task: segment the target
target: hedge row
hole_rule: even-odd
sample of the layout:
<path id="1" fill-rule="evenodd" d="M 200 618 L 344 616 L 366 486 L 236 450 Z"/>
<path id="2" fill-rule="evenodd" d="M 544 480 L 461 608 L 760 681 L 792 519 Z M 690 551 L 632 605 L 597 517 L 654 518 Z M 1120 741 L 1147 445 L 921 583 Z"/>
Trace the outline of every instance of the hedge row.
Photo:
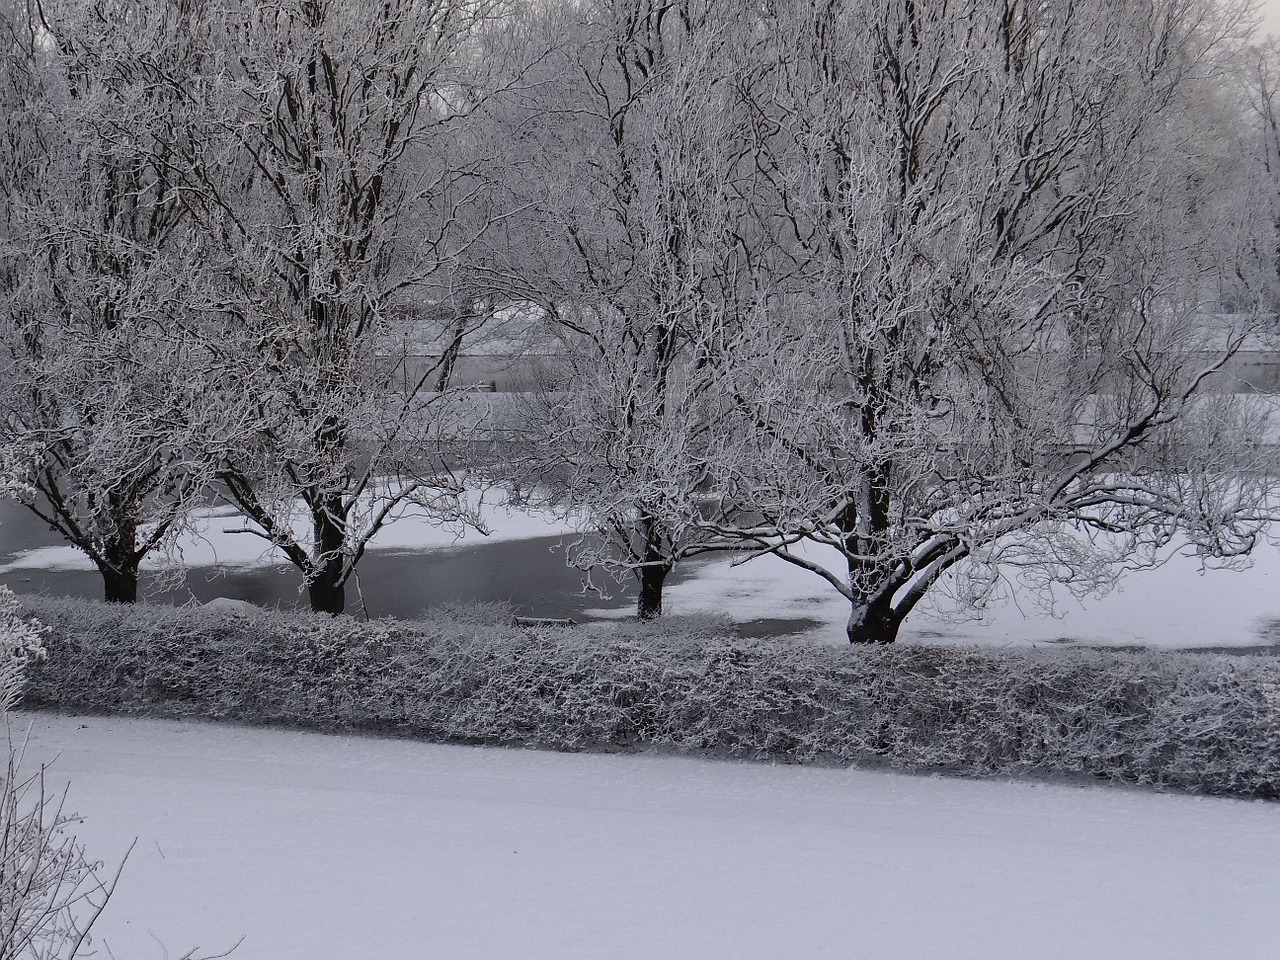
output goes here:
<path id="1" fill-rule="evenodd" d="M 1199 792 L 1275 798 L 1280 795 L 1280 659 L 1163 652 L 1055 651 L 1011 652 L 920 647 L 824 648 L 790 642 L 733 640 L 724 625 L 708 619 L 525 632 L 505 624 L 499 610 L 443 614 L 424 622 L 373 621 L 278 612 L 244 616 L 214 611 L 43 599 L 29 605 L 50 628 L 47 660 L 31 669 L 25 696 L 27 706 L 79 711 L 186 716 L 348 731 L 388 732 L 435 741 L 527 745 L 561 750 L 657 747 L 779 762 L 869 764 L 967 774 L 1091 775 L 1109 780 Z"/>

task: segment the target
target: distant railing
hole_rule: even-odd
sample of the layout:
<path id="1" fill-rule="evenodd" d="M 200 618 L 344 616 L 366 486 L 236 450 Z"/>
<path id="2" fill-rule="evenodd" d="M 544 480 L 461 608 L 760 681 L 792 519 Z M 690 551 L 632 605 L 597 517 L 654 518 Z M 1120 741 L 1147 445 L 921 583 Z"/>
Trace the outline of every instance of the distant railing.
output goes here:
<path id="1" fill-rule="evenodd" d="M 489 355 L 461 355 L 454 360 L 450 371 L 449 384 L 456 388 L 508 393 L 537 391 L 545 386 L 548 376 L 559 365 L 561 358 L 555 354 L 523 354 L 519 355 L 493 354 Z M 396 375 L 408 384 L 415 384 L 426 375 L 429 388 L 435 386 L 440 366 L 440 356 L 412 355 L 404 358 Z"/>
<path id="2" fill-rule="evenodd" d="M 455 359 L 449 382 L 455 387 L 503 393 L 536 391 L 545 387 L 548 376 L 560 366 L 563 358 L 560 354 L 541 353 L 537 354 L 520 354 L 462 355 Z M 1209 379 L 1208 389 L 1215 392 L 1280 394 L 1280 350 L 1242 351 L 1232 358 Z M 439 356 L 413 355 L 405 358 L 397 375 L 414 384 L 426 373 L 434 373 L 440 362 Z M 1211 356 L 1205 353 L 1204 362 L 1211 362 Z"/>
<path id="3" fill-rule="evenodd" d="M 1242 351 L 1234 356 L 1217 372 L 1212 376 L 1208 385 L 1209 389 L 1223 392 L 1280 394 L 1280 351 Z"/>

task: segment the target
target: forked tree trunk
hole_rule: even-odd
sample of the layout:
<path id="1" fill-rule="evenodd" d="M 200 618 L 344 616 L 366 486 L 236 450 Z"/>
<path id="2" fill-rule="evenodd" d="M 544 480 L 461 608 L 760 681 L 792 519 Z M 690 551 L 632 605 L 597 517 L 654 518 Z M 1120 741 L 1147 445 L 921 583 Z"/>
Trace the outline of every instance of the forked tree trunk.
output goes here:
<path id="1" fill-rule="evenodd" d="M 847 627 L 848 640 L 852 644 L 890 644 L 896 641 L 903 617 L 894 611 L 891 597 L 877 599 L 866 603 L 854 605 Z"/>
<path id="2" fill-rule="evenodd" d="M 889 644 L 896 641 L 905 612 L 896 610 L 893 603 L 896 586 L 892 581 L 894 563 L 886 563 L 891 526 L 890 515 L 890 466 L 883 462 L 869 469 L 857 492 L 839 518 L 847 557 L 849 582 L 854 593 L 850 618 L 847 624 L 847 634 L 850 644 Z M 870 440 L 876 436 L 876 421 L 874 409 L 869 405 L 862 410 L 862 433 Z M 862 382 L 863 389 L 871 389 L 875 381 L 869 377 Z"/>
<path id="3" fill-rule="evenodd" d="M 662 546 L 663 534 L 661 525 L 654 516 L 646 511 L 642 511 L 637 521 L 637 532 L 643 545 L 642 552 L 643 565 L 636 568 L 636 575 L 639 582 L 639 594 L 637 604 L 637 617 L 642 620 L 650 620 L 661 616 L 663 604 L 663 590 L 666 578 L 673 566 L 666 558 Z"/>

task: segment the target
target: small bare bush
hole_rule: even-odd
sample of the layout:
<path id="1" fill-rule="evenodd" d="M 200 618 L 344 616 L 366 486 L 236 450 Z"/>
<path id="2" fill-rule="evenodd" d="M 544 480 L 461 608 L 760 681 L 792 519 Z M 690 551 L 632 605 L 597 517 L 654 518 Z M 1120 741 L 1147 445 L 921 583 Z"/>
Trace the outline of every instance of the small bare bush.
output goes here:
<path id="1" fill-rule="evenodd" d="M 104 881 L 98 864 L 90 861 L 70 829 L 78 820 L 65 811 L 65 792 L 52 796 L 47 789 L 44 766 L 28 776 L 20 772 L 25 744 L 16 743 L 8 729 L 8 714 L 18 701 L 27 664 L 46 656 L 41 641 L 44 626 L 29 616 L 9 589 L 0 586 L 0 719 L 8 732 L 6 761 L 0 771 L 0 960 L 68 960 L 80 955 L 89 938 L 89 931 L 109 899 L 119 871 Z"/>
<path id="2" fill-rule="evenodd" d="M 24 748 L 10 740 L 7 764 L 0 779 L 0 960 L 68 960 L 83 955 L 91 929 L 110 898 L 121 868 L 104 877 L 100 864 L 91 861 L 71 830 L 79 819 L 65 811 L 65 791 L 53 795 L 47 790 L 45 768 L 24 777 L 19 771 Z"/>
<path id="3" fill-rule="evenodd" d="M 5 716 L 16 704 L 21 694 L 24 670 L 29 662 L 43 658 L 47 655 L 40 641 L 45 627 L 38 621 L 28 616 L 25 610 L 14 594 L 6 587 L 0 586 L 0 717 Z"/>
<path id="4" fill-rule="evenodd" d="M 91 860 L 73 832 L 80 819 L 65 808 L 67 790 L 50 792 L 44 764 L 32 773 L 22 772 L 26 741 L 15 741 L 8 715 L 21 696 L 26 668 L 47 658 L 42 639 L 48 628 L 30 615 L 7 588 L 0 586 L 0 722 L 7 734 L 7 756 L 0 768 L 0 960 L 72 960 L 90 955 L 91 931 L 111 898 L 128 854 L 115 869 L 105 873 L 101 863 Z M 179 959 L 195 960 L 194 950 Z"/>

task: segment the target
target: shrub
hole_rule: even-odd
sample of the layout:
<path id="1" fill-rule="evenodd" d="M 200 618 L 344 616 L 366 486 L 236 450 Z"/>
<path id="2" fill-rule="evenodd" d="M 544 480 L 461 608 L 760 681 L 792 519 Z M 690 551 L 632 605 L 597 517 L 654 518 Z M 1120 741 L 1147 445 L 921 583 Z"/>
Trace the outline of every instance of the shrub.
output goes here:
<path id="1" fill-rule="evenodd" d="M 7 759 L 0 763 L 0 960 L 18 960 L 25 957 L 70 960 L 88 943 L 89 931 L 111 895 L 115 880 L 103 881 L 70 830 L 77 819 L 64 811 L 63 798 L 47 793 L 44 767 L 31 774 L 20 773 L 24 745 L 14 743 L 7 716 L 18 701 L 24 670 L 45 653 L 41 643 L 42 625 L 28 615 L 9 589 L 0 586 L 0 725 L 6 730 Z"/>
<path id="2" fill-rule="evenodd" d="M 16 704 L 20 694 L 24 669 L 29 662 L 46 656 L 40 640 L 44 627 L 39 621 L 31 617 L 8 587 L 0 586 L 0 717 L 4 717 Z"/>
<path id="3" fill-rule="evenodd" d="M 387 732 L 433 740 L 578 749 L 662 748 L 772 761 L 870 764 L 967 774 L 1078 775 L 1192 791 L 1266 797 L 1280 797 L 1280 662 L 1276 658 L 1094 650 L 1017 652 L 919 647 L 839 648 L 732 638 L 722 622 L 708 618 L 521 630 L 500 610 L 435 615 L 428 623 L 377 621 L 269 611 L 247 618 L 212 611 L 41 599 L 37 612 L 51 626 L 48 659 L 32 669 L 27 697 L 32 704 L 69 710 L 194 716 L 335 730 Z"/>
<path id="4" fill-rule="evenodd" d="M 19 772 L 24 749 L 10 740 L 7 763 L 0 768 L 0 960 L 22 960 L 29 957 L 44 960 L 72 960 L 88 945 L 90 931 L 113 892 L 118 873 L 104 878 L 71 831 L 78 819 L 64 810 L 65 795 L 51 795 L 46 788 L 44 768 L 27 776 Z"/>
<path id="5" fill-rule="evenodd" d="M 0 763 L 0 960 L 67 960 L 90 955 L 91 931 L 113 895 L 124 861 L 111 874 L 103 874 L 101 864 L 91 861 L 72 831 L 79 818 L 65 810 L 66 791 L 51 794 L 46 783 L 46 765 L 28 773 L 22 770 L 26 743 L 15 742 L 7 714 L 17 703 L 26 670 L 47 656 L 41 641 L 48 628 L 29 614 L 9 590 L 0 585 L 0 725 L 6 733 L 7 760 Z M 195 951 L 189 951 L 178 960 L 196 960 Z M 225 953 L 202 960 L 219 960 Z"/>

